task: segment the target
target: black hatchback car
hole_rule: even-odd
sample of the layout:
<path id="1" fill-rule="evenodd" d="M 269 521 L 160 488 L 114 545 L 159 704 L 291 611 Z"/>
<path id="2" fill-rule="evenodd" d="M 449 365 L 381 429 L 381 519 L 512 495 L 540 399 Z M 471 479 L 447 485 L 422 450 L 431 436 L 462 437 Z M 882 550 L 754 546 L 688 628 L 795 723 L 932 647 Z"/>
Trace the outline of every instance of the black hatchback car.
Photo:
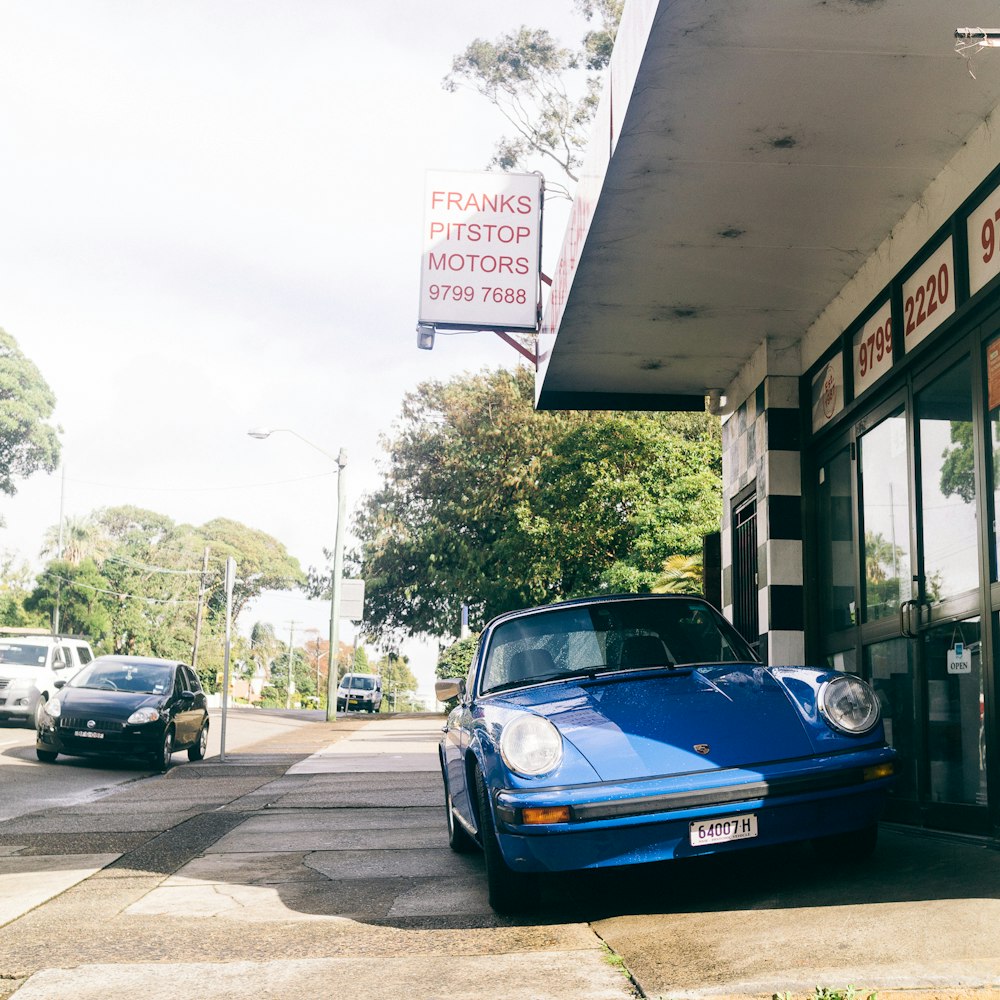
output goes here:
<path id="1" fill-rule="evenodd" d="M 37 728 L 36 755 L 41 762 L 54 762 L 58 755 L 136 758 L 151 760 L 155 768 L 165 772 L 175 751 L 187 749 L 189 760 L 202 760 L 207 750 L 209 719 L 205 694 L 192 667 L 175 661 L 135 656 L 99 656 L 62 685 L 48 703 Z"/>

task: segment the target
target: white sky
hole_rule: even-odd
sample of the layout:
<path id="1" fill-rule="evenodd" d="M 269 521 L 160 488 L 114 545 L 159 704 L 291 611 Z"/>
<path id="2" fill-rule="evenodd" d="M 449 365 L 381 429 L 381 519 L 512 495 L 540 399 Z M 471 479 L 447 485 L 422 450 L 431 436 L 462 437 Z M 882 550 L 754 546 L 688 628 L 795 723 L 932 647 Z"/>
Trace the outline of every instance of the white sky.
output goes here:
<path id="1" fill-rule="evenodd" d="M 196 525 L 222 515 L 271 533 L 307 568 L 333 540 L 336 494 L 332 463 L 288 433 L 257 442 L 245 432 L 263 426 L 292 428 L 330 454 L 346 448 L 348 509 L 377 484 L 378 436 L 391 428 L 404 393 L 424 380 L 517 361 L 515 353 L 490 334 L 439 338 L 433 352 L 417 351 L 415 341 L 424 171 L 481 169 L 505 125 L 491 106 L 473 94 L 448 95 L 439 85 L 454 55 L 475 37 L 492 38 L 521 24 L 549 28 L 563 42 L 576 45 L 584 28 L 563 0 L 0 0 L 0 323 L 38 366 L 57 396 L 66 471 L 65 513 L 79 516 L 99 507 L 132 503 Z M 15 498 L 0 498 L 0 546 L 37 563 L 43 532 L 59 518 L 59 473 L 23 481 Z M 266 601 L 240 625 L 269 619 L 283 636 L 291 620 L 326 631 L 329 607 L 288 596 Z M 553 260 L 564 228 L 550 213 L 544 257 Z M 433 651 L 409 649 L 422 682 L 429 682 Z"/>

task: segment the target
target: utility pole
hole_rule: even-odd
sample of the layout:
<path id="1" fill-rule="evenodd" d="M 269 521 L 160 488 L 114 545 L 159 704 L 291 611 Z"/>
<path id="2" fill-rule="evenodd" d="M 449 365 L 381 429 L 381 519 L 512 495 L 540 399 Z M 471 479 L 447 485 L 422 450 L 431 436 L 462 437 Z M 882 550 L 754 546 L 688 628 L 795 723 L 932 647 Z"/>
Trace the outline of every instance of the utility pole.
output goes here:
<path id="1" fill-rule="evenodd" d="M 293 663 L 293 642 L 295 625 L 299 622 L 289 621 L 290 631 L 288 657 L 288 673 L 287 682 L 286 709 L 291 709 L 292 705 L 292 696 L 294 692 Z"/>
<path id="2" fill-rule="evenodd" d="M 209 562 L 210 547 L 206 546 L 204 550 L 203 563 L 200 579 L 196 614 L 195 629 L 192 657 L 192 667 L 196 669 L 200 639 L 203 602 L 206 586 L 206 580 Z"/>
<path id="3" fill-rule="evenodd" d="M 62 560 L 64 539 L 64 508 L 65 486 L 65 462 L 61 469 L 61 481 L 57 557 L 58 562 Z M 59 635 L 60 628 L 61 580 L 57 578 L 56 594 L 52 624 L 53 635 Z"/>

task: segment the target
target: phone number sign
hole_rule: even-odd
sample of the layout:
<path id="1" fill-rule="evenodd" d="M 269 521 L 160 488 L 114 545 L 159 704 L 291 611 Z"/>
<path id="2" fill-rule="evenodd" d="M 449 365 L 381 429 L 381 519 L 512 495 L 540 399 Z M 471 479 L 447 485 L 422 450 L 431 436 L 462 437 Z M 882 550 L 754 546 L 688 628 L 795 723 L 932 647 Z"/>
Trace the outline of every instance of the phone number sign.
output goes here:
<path id="1" fill-rule="evenodd" d="M 882 306 L 865 324 L 855 336 L 853 345 L 854 367 L 854 390 L 856 395 L 865 390 L 890 370 L 892 366 L 892 334 L 891 301 L 887 300 Z"/>
<path id="2" fill-rule="evenodd" d="M 902 289 L 904 333 L 904 348 L 908 351 L 922 341 L 955 311 L 954 264 L 952 241 L 950 237 L 904 282 Z"/>
<path id="3" fill-rule="evenodd" d="M 473 173 L 437 171 L 428 173 L 425 192 L 419 323 L 448 327 L 499 330 L 536 330 L 538 321 L 541 225 L 543 189 L 540 174 Z"/>

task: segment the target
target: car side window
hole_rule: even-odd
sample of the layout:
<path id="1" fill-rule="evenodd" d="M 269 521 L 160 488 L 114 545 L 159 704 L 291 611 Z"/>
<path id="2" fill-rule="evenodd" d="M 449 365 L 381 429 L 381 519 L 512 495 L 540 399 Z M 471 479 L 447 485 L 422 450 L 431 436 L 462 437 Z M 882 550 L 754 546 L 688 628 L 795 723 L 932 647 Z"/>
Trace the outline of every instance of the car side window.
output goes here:
<path id="1" fill-rule="evenodd" d="M 185 664 L 182 668 L 186 688 L 196 694 L 200 693 L 201 689 L 200 681 L 192 669 Z"/>
<path id="2" fill-rule="evenodd" d="M 83 666 L 90 662 L 93 658 L 89 649 L 85 646 L 78 646 L 76 650 L 80 665 Z"/>
<path id="3" fill-rule="evenodd" d="M 62 671 L 66 669 L 68 665 L 65 650 L 61 647 L 54 647 L 52 655 L 52 669 L 55 671 Z"/>

